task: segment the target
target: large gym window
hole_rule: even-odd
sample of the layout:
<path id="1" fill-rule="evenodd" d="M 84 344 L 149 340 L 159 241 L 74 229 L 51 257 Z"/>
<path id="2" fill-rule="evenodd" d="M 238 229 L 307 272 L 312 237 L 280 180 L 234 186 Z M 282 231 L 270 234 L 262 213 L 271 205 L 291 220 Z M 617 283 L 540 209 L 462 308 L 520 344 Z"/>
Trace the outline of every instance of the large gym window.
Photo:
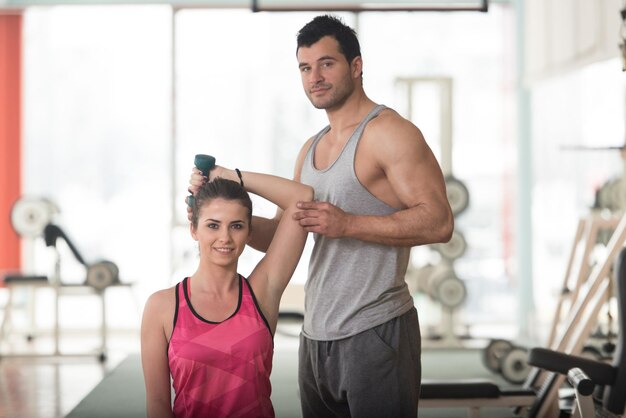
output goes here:
<path id="1" fill-rule="evenodd" d="M 170 98 L 171 12 L 169 7 L 74 7 L 30 7 L 24 14 L 24 194 L 46 197 L 59 207 L 59 213 L 53 221 L 63 228 L 87 262 L 109 259 L 119 265 L 121 279 L 137 283 L 138 292 L 165 284 L 164 275 L 170 270 L 169 251 L 169 188 Z M 50 275 L 54 272 L 54 257 L 39 240 L 33 249 L 27 249 L 27 268 Z M 80 283 L 85 279 L 84 269 L 69 253 L 62 253 L 61 272 L 63 282 Z M 120 322 L 112 322 L 113 326 L 135 326 L 128 321 L 138 317 L 130 305 L 130 316 L 127 309 L 111 310 Z"/>
<path id="2" fill-rule="evenodd" d="M 197 262 L 197 248 L 189 236 L 184 199 L 194 153 L 210 153 L 223 165 L 292 177 L 294 160 L 303 142 L 327 124 L 323 111 L 314 110 L 302 92 L 295 55 L 295 35 L 314 13 L 253 13 L 249 10 L 185 9 L 174 11 L 167 6 L 33 7 L 25 14 L 25 192 L 50 197 L 61 208 L 60 222 L 88 257 L 114 259 L 123 279 L 137 282 L 142 296 L 181 280 Z M 467 298 L 458 310 L 458 326 L 491 322 L 497 317 L 508 328 L 516 319 L 514 226 L 515 152 L 515 93 L 513 11 L 509 4 L 491 5 L 489 13 L 340 13 L 358 31 L 362 45 L 365 90 L 373 100 L 395 108 L 419 126 L 442 165 L 448 161 L 452 172 L 469 190 L 470 205 L 457 219 L 457 230 L 463 234 L 468 250 L 453 263 L 456 274 L 467 286 Z M 416 297 L 425 327 L 436 329 L 442 324 L 440 304 L 424 294 Z M 431 248 L 417 249 L 412 259 L 417 267 L 442 261 L 439 252 Z M 261 254 L 247 249 L 239 265 L 245 275 Z M 451 108 L 445 109 L 440 80 L 451 80 Z M 293 282 L 304 283 L 309 252 L 303 257 Z M 255 213 L 271 217 L 274 208 L 262 201 L 255 201 Z M 448 132 L 452 142 L 447 154 L 444 142 Z M 37 267 L 47 269 L 49 259 Z"/>

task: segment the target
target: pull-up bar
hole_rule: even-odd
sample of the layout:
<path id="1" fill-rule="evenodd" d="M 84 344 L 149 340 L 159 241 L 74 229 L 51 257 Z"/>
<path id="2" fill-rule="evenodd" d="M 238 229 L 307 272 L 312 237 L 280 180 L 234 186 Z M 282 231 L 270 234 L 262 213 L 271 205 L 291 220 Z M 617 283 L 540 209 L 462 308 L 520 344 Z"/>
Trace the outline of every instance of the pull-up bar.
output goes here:
<path id="1" fill-rule="evenodd" d="M 333 2 L 324 3 L 319 1 L 315 2 L 307 2 L 303 1 L 297 2 L 286 0 L 252 0 L 251 8 L 253 12 L 303 12 L 307 11 L 318 12 L 326 11 L 331 12 L 368 12 L 375 11 L 380 12 L 403 11 L 426 12 L 444 12 L 463 11 L 488 12 L 488 0 L 468 0 L 464 1 L 446 0 L 421 0 L 386 2 L 382 0 L 377 1 L 355 2 L 344 1 L 343 3 Z"/>

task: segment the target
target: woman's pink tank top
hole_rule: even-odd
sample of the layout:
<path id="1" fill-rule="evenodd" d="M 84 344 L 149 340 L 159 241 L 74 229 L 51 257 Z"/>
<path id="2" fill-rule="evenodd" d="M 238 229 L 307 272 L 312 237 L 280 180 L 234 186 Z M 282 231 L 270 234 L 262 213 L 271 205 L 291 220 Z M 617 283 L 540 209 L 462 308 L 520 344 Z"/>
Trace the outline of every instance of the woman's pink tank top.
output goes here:
<path id="1" fill-rule="evenodd" d="M 236 311 L 227 319 L 218 323 L 204 320 L 194 309 L 189 300 L 188 277 L 176 285 L 176 307 L 173 332 L 168 347 L 169 365 L 175 393 L 173 411 L 176 418 L 209 417 L 275 417 L 270 398 L 271 391 L 270 376 L 273 352 L 273 338 L 268 324 L 261 312 L 248 281 L 239 275 L 239 301 Z"/>

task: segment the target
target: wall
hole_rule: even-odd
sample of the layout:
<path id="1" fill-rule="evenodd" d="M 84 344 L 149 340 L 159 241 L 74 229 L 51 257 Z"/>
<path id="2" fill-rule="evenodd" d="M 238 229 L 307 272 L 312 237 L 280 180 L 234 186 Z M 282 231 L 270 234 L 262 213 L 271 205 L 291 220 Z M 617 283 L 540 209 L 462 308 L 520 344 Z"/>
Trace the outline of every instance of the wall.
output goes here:
<path id="1" fill-rule="evenodd" d="M 622 22 L 620 14 L 620 0 L 527 0 L 524 3 L 525 23 L 524 27 L 525 55 L 525 79 L 530 82 L 549 77 L 562 74 L 567 71 L 575 70 L 589 64 L 619 56 L 619 30 Z"/>
<path id="2" fill-rule="evenodd" d="M 18 14 L 0 14 L 0 168 L 0 219 L 9 219 L 12 205 L 19 196 L 20 192 L 20 164 L 21 108 L 21 37 L 22 17 Z M 19 238 L 13 230 L 9 222 L 0 222 L 0 273 L 4 270 L 17 270 L 20 266 L 20 249 Z"/>

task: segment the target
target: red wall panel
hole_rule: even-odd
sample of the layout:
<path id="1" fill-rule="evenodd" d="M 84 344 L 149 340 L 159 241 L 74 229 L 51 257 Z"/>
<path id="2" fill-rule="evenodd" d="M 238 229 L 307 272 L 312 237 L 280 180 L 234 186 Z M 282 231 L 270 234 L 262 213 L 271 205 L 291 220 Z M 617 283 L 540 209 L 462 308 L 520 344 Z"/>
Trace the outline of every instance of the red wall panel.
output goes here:
<path id="1" fill-rule="evenodd" d="M 21 191 L 21 72 L 22 15 L 16 14 L 0 14 L 0 274 L 4 271 L 18 270 L 20 266 L 20 240 L 10 224 L 10 211 L 15 200 L 19 198 Z"/>

